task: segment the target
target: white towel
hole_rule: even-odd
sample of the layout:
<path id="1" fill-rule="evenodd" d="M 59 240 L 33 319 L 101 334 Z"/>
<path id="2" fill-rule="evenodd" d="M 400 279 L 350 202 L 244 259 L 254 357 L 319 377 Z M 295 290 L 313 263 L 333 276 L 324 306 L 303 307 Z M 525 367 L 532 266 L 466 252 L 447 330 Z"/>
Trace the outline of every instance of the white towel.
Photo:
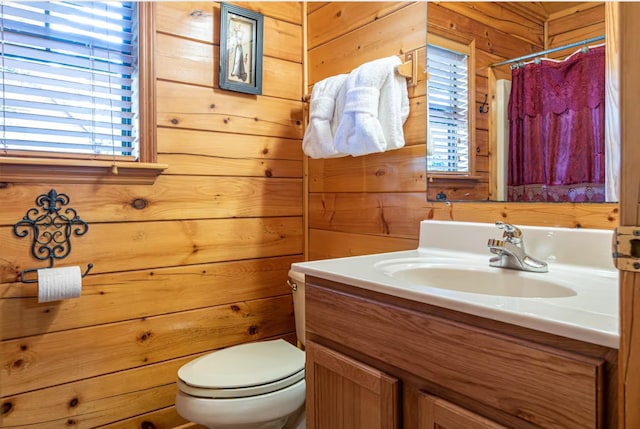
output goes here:
<path id="1" fill-rule="evenodd" d="M 347 78 L 347 74 L 340 74 L 342 75 L 333 76 L 318 82 L 314 85 L 310 101 L 309 123 L 303 138 L 303 150 L 306 155 L 312 158 L 327 158 L 345 156 L 347 155 L 336 150 L 334 143 L 334 135 L 338 125 L 337 121 L 342 114 L 336 112 L 336 102 L 340 92 Z"/>
<path id="2" fill-rule="evenodd" d="M 405 145 L 403 130 L 403 125 L 409 114 L 409 102 L 406 83 L 406 79 L 395 72 L 396 66 L 402 63 L 396 55 L 366 63 L 353 70 L 349 75 L 344 85 L 342 92 L 344 96 L 344 109 L 338 123 L 334 138 L 336 152 L 357 156 L 401 148 Z"/>

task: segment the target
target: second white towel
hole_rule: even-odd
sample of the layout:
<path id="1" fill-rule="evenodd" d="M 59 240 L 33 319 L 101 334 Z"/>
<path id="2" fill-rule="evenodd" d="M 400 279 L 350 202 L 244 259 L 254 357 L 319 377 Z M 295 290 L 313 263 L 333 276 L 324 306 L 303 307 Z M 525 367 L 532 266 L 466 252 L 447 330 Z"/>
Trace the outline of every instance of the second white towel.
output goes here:
<path id="1" fill-rule="evenodd" d="M 344 109 L 338 123 L 334 138 L 336 152 L 357 156 L 389 150 L 403 147 L 405 143 L 403 129 L 403 125 L 409 114 L 409 102 L 406 84 L 406 79 L 395 72 L 396 66 L 402 63 L 396 55 L 366 63 L 353 70 L 348 76 L 341 93 L 345 95 L 344 104 Z"/>

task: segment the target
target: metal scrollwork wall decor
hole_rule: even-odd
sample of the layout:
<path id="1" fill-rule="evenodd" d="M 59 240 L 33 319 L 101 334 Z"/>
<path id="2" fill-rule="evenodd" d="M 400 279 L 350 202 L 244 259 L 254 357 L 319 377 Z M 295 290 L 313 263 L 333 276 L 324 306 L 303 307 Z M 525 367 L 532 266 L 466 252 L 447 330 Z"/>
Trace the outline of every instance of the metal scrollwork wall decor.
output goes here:
<path id="1" fill-rule="evenodd" d="M 14 225 L 14 234 L 21 238 L 26 237 L 32 231 L 33 239 L 30 251 L 35 259 L 43 261 L 49 260 L 49 268 L 52 268 L 56 259 L 64 259 L 72 250 L 71 241 L 71 235 L 82 236 L 88 231 L 88 224 L 79 217 L 75 209 L 71 208 L 61 209 L 70 203 L 70 199 L 67 195 L 62 193 L 58 194 L 55 189 L 51 189 L 47 194 L 42 194 L 37 197 L 35 202 L 38 207 L 29 209 L 21 220 Z M 34 283 L 38 280 L 25 280 L 25 274 L 36 271 L 38 269 L 28 269 L 21 272 L 20 280 L 25 283 Z M 89 264 L 82 277 L 86 276 L 94 264 Z"/>

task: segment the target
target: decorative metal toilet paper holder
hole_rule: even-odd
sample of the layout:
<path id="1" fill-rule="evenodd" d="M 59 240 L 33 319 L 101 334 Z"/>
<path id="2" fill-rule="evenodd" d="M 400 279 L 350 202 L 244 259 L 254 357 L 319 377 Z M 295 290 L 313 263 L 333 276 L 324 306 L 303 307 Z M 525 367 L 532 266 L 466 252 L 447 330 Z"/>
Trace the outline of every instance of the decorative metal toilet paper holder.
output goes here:
<path id="1" fill-rule="evenodd" d="M 82 236 L 88 231 L 88 224 L 79 217 L 75 209 L 67 208 L 61 213 L 62 207 L 68 205 L 70 199 L 65 193 L 58 194 L 55 189 L 51 189 L 47 194 L 41 194 L 36 198 L 35 203 L 41 209 L 35 208 L 29 209 L 23 218 L 14 225 L 14 234 L 21 238 L 26 237 L 32 230 L 33 236 L 31 251 L 33 257 L 42 261 L 49 260 L 49 268 L 52 268 L 56 259 L 64 259 L 71 251 L 71 235 Z M 38 268 L 22 270 L 19 280 L 24 283 L 36 283 L 37 279 L 30 280 L 24 278 L 27 273 L 37 272 Z M 89 263 L 82 277 L 86 276 L 93 267 L 93 264 Z"/>

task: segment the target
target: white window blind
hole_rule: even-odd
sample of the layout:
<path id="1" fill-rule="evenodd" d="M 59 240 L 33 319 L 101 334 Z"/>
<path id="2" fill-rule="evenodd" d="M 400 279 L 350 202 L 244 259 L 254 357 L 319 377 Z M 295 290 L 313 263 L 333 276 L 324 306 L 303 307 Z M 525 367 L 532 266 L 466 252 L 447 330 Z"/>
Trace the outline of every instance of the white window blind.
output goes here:
<path id="1" fill-rule="evenodd" d="M 431 141 L 432 154 L 427 157 L 428 171 L 452 172 L 463 173 L 469 172 L 469 86 L 468 55 L 445 49 L 432 45 L 427 45 L 427 66 L 429 77 L 427 88 L 428 94 L 428 105 L 429 137 Z"/>
<path id="2" fill-rule="evenodd" d="M 1 137 L 0 152 L 26 151 L 44 153 L 65 153 L 116 156 L 134 159 L 137 155 L 134 138 L 135 119 L 132 110 L 132 93 L 136 59 L 134 48 L 136 11 L 133 2 L 99 2 L 71 1 L 67 2 L 0 2 L 1 58 L 1 86 L 3 105 L 0 114 Z"/>

